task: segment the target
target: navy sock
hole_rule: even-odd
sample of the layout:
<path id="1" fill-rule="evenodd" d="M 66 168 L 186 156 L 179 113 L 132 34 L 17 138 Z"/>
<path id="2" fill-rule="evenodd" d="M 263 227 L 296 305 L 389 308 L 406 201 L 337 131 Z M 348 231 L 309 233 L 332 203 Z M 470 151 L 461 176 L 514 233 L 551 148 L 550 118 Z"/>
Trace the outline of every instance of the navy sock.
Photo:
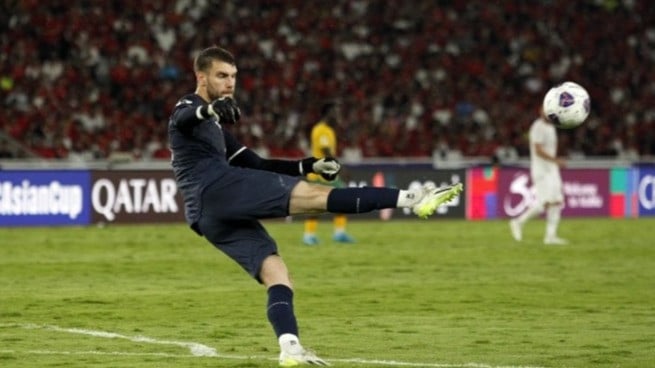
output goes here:
<path id="1" fill-rule="evenodd" d="M 334 189 L 329 193 L 327 201 L 327 212 L 343 214 L 363 213 L 386 208 L 396 208 L 400 190 L 388 188 L 363 187 L 361 188 L 340 188 Z"/>
<path id="2" fill-rule="evenodd" d="M 298 336 L 298 330 L 296 318 L 293 309 L 293 291 L 285 285 L 279 284 L 270 287 L 268 290 L 267 316 L 275 332 L 277 337 L 279 337 L 283 334 L 288 333 Z"/>

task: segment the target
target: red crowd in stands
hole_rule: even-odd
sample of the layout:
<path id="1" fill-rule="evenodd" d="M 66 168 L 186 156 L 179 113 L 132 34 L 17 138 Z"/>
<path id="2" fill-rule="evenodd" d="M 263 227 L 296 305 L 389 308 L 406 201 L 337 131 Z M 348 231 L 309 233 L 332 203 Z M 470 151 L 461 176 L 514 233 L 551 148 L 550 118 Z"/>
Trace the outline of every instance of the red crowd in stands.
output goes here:
<path id="1" fill-rule="evenodd" d="M 338 128 L 342 150 L 366 157 L 420 157 L 454 153 L 466 156 L 527 155 L 526 132 L 548 87 L 565 80 L 574 80 L 587 88 L 592 98 L 592 116 L 583 126 L 560 134 L 563 154 L 642 157 L 655 155 L 655 7 L 647 0 L 605 1 L 443 1 L 425 0 L 387 3 L 370 0 L 332 1 L 274 0 L 214 1 L 203 0 L 143 1 L 23 0 L 0 12 L 0 89 L 4 107 L 0 111 L 0 130 L 43 157 L 76 160 L 103 159 L 120 153 L 138 159 L 167 158 L 166 138 L 167 118 L 177 99 L 194 88 L 192 60 L 197 50 L 213 44 L 230 49 L 237 58 L 239 71 L 237 99 L 242 109 L 243 121 L 231 128 L 243 143 L 271 157 L 305 157 L 308 133 L 324 100 L 338 98 L 342 103 L 342 123 Z"/>

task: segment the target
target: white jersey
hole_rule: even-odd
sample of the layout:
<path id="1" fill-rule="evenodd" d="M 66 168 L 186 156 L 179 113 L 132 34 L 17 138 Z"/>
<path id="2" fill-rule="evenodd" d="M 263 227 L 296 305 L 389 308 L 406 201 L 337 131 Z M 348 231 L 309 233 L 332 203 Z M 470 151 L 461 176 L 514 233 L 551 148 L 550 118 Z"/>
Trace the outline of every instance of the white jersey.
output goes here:
<path id="1" fill-rule="evenodd" d="M 559 166 L 554 162 L 546 160 L 538 155 L 536 152 L 535 144 L 540 144 L 546 153 L 554 157 L 557 157 L 557 134 L 554 125 L 548 123 L 541 117 L 534 121 L 529 130 L 530 152 L 530 166 L 532 179 L 535 181 L 546 176 L 551 176 L 560 177 L 559 170 Z"/>

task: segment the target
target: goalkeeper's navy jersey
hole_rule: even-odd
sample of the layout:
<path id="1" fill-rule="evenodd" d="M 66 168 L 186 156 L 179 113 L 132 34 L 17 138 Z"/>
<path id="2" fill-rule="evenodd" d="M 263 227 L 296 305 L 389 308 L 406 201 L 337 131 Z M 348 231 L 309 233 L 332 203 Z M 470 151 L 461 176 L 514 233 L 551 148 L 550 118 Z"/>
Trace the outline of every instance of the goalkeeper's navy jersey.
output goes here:
<path id="1" fill-rule="evenodd" d="M 204 189 L 209 185 L 220 179 L 229 166 L 229 159 L 235 156 L 245 148 L 228 132 L 223 130 L 216 117 L 201 120 L 196 117 L 196 109 L 205 104 L 204 100 L 196 94 L 190 94 L 183 97 L 176 105 L 170 118 L 168 127 L 169 143 L 172 154 L 172 166 L 178 187 L 184 199 L 186 221 L 198 232 L 196 224 L 200 215 L 200 198 Z"/>

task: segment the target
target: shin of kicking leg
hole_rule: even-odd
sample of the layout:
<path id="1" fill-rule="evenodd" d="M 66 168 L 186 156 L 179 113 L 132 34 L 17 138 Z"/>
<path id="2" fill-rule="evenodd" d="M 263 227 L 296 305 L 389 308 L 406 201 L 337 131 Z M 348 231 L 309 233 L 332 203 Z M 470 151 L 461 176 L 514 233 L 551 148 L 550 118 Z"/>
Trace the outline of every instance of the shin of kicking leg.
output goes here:
<path id="1" fill-rule="evenodd" d="M 345 188 L 333 189 L 328 196 L 327 201 L 327 208 L 328 212 L 345 214 L 356 213 L 363 213 L 386 208 L 393 208 L 397 207 L 399 194 L 400 190 L 389 188 L 361 187 L 363 188 Z"/>

